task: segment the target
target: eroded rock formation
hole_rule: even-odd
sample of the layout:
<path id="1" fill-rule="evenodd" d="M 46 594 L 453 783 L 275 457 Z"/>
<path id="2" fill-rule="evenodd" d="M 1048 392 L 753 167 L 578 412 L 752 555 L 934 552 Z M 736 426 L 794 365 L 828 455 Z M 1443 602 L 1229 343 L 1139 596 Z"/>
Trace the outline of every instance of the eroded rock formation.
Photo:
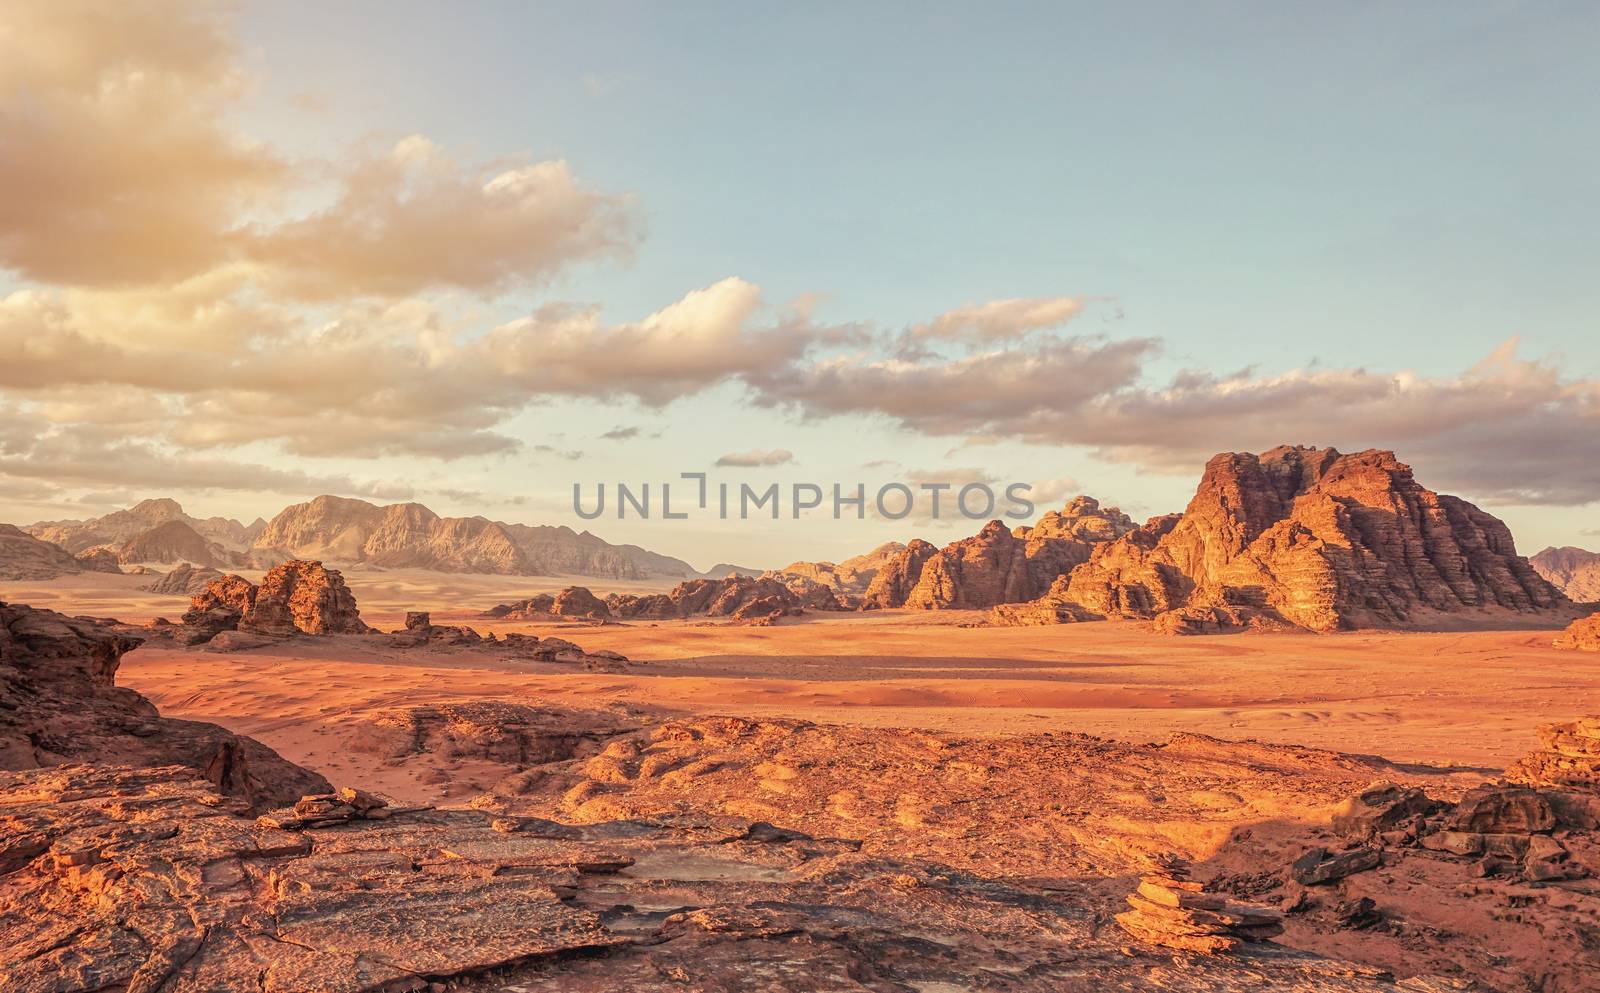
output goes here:
<path id="1" fill-rule="evenodd" d="M 682 583 L 666 594 L 611 594 L 605 602 L 613 616 L 631 619 L 672 619 L 702 615 L 754 622 L 769 622 L 779 617 L 796 615 L 806 610 L 842 610 L 830 587 L 814 586 L 799 594 L 775 578 L 737 575 L 722 580 L 700 579 Z"/>
<path id="2" fill-rule="evenodd" d="M 84 571 L 112 574 L 123 574 L 118 557 L 114 549 L 106 546 L 97 546 L 77 553 L 74 557 Z"/>
<path id="3" fill-rule="evenodd" d="M 370 629 L 361 621 L 356 601 L 337 570 L 328 570 L 319 562 L 292 560 L 270 569 L 259 586 L 233 574 L 210 582 L 203 591 L 192 598 L 190 610 L 183 615 L 183 624 L 198 633 L 191 641 L 200 642 L 224 630 L 237 630 L 272 636 L 300 634 L 363 634 Z"/>
<path id="4" fill-rule="evenodd" d="M 1046 594 L 1058 578 L 1089 559 L 1092 550 L 1134 529 L 1134 523 L 1117 508 L 1102 508 L 1094 498 L 1079 495 L 1059 510 L 1048 511 L 1035 525 L 1008 530 L 1000 520 L 991 521 L 975 535 L 938 549 L 918 539 L 884 561 L 862 599 L 863 608 L 982 609 L 1028 601 Z"/>
<path id="5" fill-rule="evenodd" d="M 1259 623 L 1287 623 L 1312 630 L 1409 625 L 1437 615 L 1465 612 L 1534 613 L 1564 606 L 1567 600 L 1517 554 L 1509 531 L 1501 521 L 1460 499 L 1426 490 L 1390 452 L 1368 451 L 1345 455 L 1331 449 L 1282 447 L 1260 455 L 1230 453 L 1213 457 L 1185 513 L 1156 519 L 1095 550 L 1088 561 L 1071 572 L 1067 585 L 1050 590 L 1036 615 L 1070 619 L 1076 616 L 1153 619 L 1168 611 L 1183 611 L 1165 626 L 1174 630 L 1206 630 Z"/>
<path id="6" fill-rule="evenodd" d="M 141 642 L 101 623 L 20 605 L 0 603 L 0 769 L 25 770 L 76 762 L 187 766 L 189 775 L 200 774 L 224 792 L 253 804 L 281 804 L 328 785 L 320 776 L 287 762 L 258 742 L 210 724 L 160 718 L 155 708 L 137 692 L 114 685 L 122 656 Z"/>

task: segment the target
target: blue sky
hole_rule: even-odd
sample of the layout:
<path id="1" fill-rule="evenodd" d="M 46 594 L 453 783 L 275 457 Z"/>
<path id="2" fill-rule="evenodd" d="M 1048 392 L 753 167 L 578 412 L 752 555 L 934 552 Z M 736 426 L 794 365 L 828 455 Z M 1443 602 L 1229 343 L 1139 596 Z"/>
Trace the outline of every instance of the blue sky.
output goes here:
<path id="1" fill-rule="evenodd" d="M 152 429 L 161 452 L 416 487 L 415 497 L 442 511 L 541 521 L 563 520 L 571 482 L 670 477 L 736 451 L 788 449 L 795 463 L 746 475 L 776 481 L 855 479 L 866 462 L 895 459 L 894 475 L 978 469 L 998 479 L 1076 484 L 1141 516 L 1181 507 L 1208 452 L 1283 442 L 1395 447 L 1426 483 L 1486 502 L 1512 523 L 1526 552 L 1548 543 L 1600 543 L 1585 434 L 1597 429 L 1600 179 L 1600 8 L 1579 3 L 1247 4 L 585 4 L 249 3 L 221 23 L 242 88 L 225 98 L 225 127 L 274 149 L 300 183 L 271 207 L 281 215 L 324 208 L 345 163 L 419 134 L 465 163 L 562 159 L 585 187 L 627 199 L 635 227 L 621 253 L 581 254 L 510 285 L 434 287 L 420 293 L 467 341 L 554 302 L 599 305 L 607 322 L 633 322 L 731 276 L 761 286 L 763 314 L 815 294 L 814 321 L 887 337 L 961 307 L 1014 298 L 1075 298 L 1082 308 L 1066 325 L 1015 343 L 1017 361 L 1053 335 L 1154 342 L 1131 385 L 1160 393 L 1194 370 L 1219 380 L 1161 415 L 1217 423 L 1214 435 L 1151 453 L 1161 426 L 1125 409 L 1104 423 L 1129 437 L 1107 452 L 1070 428 L 1092 419 L 1063 402 L 1059 439 L 1017 440 L 1016 420 L 971 419 L 970 429 L 925 430 L 898 408 L 837 412 L 798 387 L 778 409 L 751 404 L 746 381 L 707 382 L 659 408 L 627 396 L 532 393 L 494 428 L 523 447 L 454 461 L 411 451 L 318 453 L 268 435 L 223 447 Z M 883 521 L 847 527 L 595 522 L 594 531 L 689 557 L 774 565 L 797 557 L 841 557 L 907 530 Z M 1214 414 L 1229 374 L 1248 370 L 1247 383 L 1335 372 L 1341 383 L 1301 388 L 1277 438 L 1271 404 L 1253 404 L 1233 422 Z M 1391 431 L 1380 399 L 1347 413 L 1365 375 L 1418 378 L 1449 395 L 1454 421 L 1429 425 L 1429 400 L 1396 409 Z M 253 517 L 294 498 L 199 485 L 177 496 L 194 509 Z M 1514 336 L 1524 364 L 1482 382 L 1466 373 Z M 96 513 L 120 494 L 88 479 L 65 493 Z M 11 283 L 28 290 L 72 285 L 16 266 Z M 1558 479 L 1562 494 L 1526 496 L 1515 475 Z M 613 444 L 598 435 L 626 424 L 660 436 Z M 57 499 L 34 491 L 11 500 L 16 517 Z M 1472 396 L 1489 412 L 1515 393 L 1514 415 L 1471 417 Z M 43 400 L 13 383 L 14 400 L 35 411 Z M 1503 473 L 1476 472 L 1474 463 L 1511 458 Z M 1564 398 L 1547 409 L 1528 399 L 1542 389 Z M 309 323 L 325 319 L 303 300 L 292 305 Z M 1569 433 L 1547 460 L 1538 447 Z M 1001 423 L 1008 437 L 974 444 Z M 927 533 L 948 541 L 967 526 Z M 584 452 L 571 460 L 537 447 Z"/>

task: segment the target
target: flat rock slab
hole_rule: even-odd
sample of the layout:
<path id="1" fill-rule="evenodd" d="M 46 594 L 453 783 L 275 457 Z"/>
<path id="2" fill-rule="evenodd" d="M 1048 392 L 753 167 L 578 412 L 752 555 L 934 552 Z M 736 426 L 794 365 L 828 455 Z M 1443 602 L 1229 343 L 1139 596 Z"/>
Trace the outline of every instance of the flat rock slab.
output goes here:
<path id="1" fill-rule="evenodd" d="M 930 863 L 871 857 L 841 845 L 694 817 L 575 826 L 568 831 L 503 832 L 481 810 L 423 811 L 303 833 L 262 828 L 185 768 L 61 767 L 0 775 L 0 822 L 14 840 L 0 882 L 0 987 L 9 993 L 123 990 L 134 993 L 388 993 L 448 982 L 456 989 L 516 991 L 849 990 L 963 989 L 1088 991 L 1170 987 L 1172 950 L 1127 951 L 1121 937 L 1098 934 L 1094 915 L 1072 897 L 1028 891 Z M 1241 957 L 1183 963 L 1182 989 L 1376 993 L 1398 988 L 1380 973 L 1269 945 L 1254 945 Z"/>

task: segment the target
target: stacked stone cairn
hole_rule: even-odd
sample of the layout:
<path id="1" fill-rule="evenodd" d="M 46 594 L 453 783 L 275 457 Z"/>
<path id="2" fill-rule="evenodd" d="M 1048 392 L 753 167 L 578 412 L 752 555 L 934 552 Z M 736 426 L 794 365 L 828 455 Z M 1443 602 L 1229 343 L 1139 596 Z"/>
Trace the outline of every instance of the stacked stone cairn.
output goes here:
<path id="1" fill-rule="evenodd" d="M 1142 942 L 1205 954 L 1217 954 L 1236 950 L 1244 941 L 1262 941 L 1282 933 L 1283 914 L 1276 909 L 1233 901 L 1222 894 L 1206 892 L 1204 884 L 1189 878 L 1190 864 L 1182 859 L 1165 859 L 1153 873 L 1142 876 L 1138 889 L 1126 898 L 1131 909 L 1115 916 L 1121 928 Z"/>

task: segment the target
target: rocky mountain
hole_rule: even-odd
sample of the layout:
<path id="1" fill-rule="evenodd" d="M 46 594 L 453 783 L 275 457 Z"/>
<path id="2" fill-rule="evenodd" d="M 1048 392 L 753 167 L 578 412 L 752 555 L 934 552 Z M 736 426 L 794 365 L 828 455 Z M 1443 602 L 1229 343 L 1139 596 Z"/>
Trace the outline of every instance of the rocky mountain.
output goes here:
<path id="1" fill-rule="evenodd" d="M 1569 546 L 1549 547 L 1531 557 L 1529 562 L 1538 573 L 1572 600 L 1579 603 L 1600 602 L 1600 553 Z"/>
<path id="2" fill-rule="evenodd" d="M 1433 616 L 1475 610 L 1529 613 L 1565 606 L 1568 601 L 1517 554 L 1510 531 L 1498 519 L 1461 499 L 1427 490 L 1391 452 L 1372 450 L 1346 455 L 1332 449 L 1284 446 L 1262 454 L 1224 453 L 1210 460 L 1195 495 L 1183 514 L 1163 516 L 1096 548 L 1090 557 L 1026 610 L 997 610 L 995 619 L 1014 623 L 1110 617 L 1155 619 L 1166 631 L 1211 630 L 1252 624 L 1283 624 L 1315 630 L 1409 625 Z"/>
<path id="3" fill-rule="evenodd" d="M 168 498 L 145 499 L 130 508 L 92 519 L 38 522 L 25 528 L 30 534 L 76 553 L 100 545 L 122 546 L 159 526 L 173 522 L 181 522 L 205 539 L 232 551 L 242 551 L 249 547 L 266 522 L 258 520 L 248 527 L 235 520 L 219 517 L 200 519 L 186 514 L 177 502 Z"/>
<path id="4" fill-rule="evenodd" d="M 41 540 L 12 525 L 0 524 L 0 581 L 30 581 L 45 580 L 84 571 L 83 565 L 71 554 L 56 545 Z"/>
<path id="5" fill-rule="evenodd" d="M 153 563 L 186 563 L 203 567 L 237 566 L 246 564 L 247 560 L 243 552 L 230 550 L 221 544 L 207 539 L 184 520 L 174 519 L 155 526 L 114 547 L 118 560 L 122 564 Z"/>
<path id="6" fill-rule="evenodd" d="M 1095 548 L 1134 530 L 1134 522 L 1117 508 L 1103 508 L 1093 497 L 1077 496 L 1059 510 L 1049 511 L 1036 524 L 1009 530 L 998 520 L 989 522 L 978 534 L 938 549 L 919 539 L 904 547 L 882 546 L 869 555 L 883 554 L 864 593 L 864 608 L 981 609 L 1029 600 L 1043 594 L 1058 577 L 1087 561 Z"/>
<path id="7" fill-rule="evenodd" d="M 825 561 L 798 561 L 764 575 L 802 589 L 810 585 L 828 586 L 838 594 L 848 596 L 859 596 L 865 594 L 880 570 L 885 564 L 901 555 L 907 548 L 904 544 L 892 541 L 881 545 L 869 552 L 849 558 L 837 563 Z"/>
<path id="8" fill-rule="evenodd" d="M 510 575 L 571 574 L 633 579 L 655 576 L 697 576 L 687 563 L 631 545 L 613 545 L 586 531 L 580 533 L 566 527 L 507 524 L 480 517 L 443 518 L 421 504 L 411 503 L 382 507 L 360 500 L 325 496 L 289 507 L 274 517 L 256 538 L 251 553 L 258 561 L 309 558 L 340 563 Z"/>
<path id="9" fill-rule="evenodd" d="M 74 556 L 80 567 L 85 571 L 119 574 L 123 573 L 117 553 L 112 549 L 106 546 L 97 546 L 78 553 Z"/>
<path id="10" fill-rule="evenodd" d="M 704 578 L 713 579 L 720 579 L 729 578 L 735 575 L 754 576 L 761 576 L 767 571 L 760 569 L 727 563 L 717 563 L 700 575 Z"/>
<path id="11" fill-rule="evenodd" d="M 723 579 L 695 579 L 680 584 L 667 594 L 612 594 L 604 600 L 610 616 L 633 619 L 672 619 L 700 615 L 729 617 L 735 620 L 769 623 L 779 617 L 797 615 L 806 610 L 842 610 L 830 587 L 818 585 L 801 594 L 774 578 L 736 575 Z"/>

